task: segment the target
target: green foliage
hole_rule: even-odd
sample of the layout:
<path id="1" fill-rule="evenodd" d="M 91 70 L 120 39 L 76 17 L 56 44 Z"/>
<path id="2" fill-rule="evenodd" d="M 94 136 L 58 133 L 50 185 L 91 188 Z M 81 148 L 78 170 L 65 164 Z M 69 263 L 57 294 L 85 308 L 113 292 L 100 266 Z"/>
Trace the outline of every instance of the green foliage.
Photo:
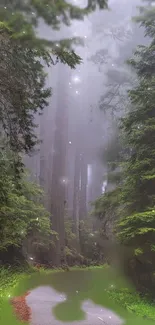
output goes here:
<path id="1" fill-rule="evenodd" d="M 145 6 L 139 6 L 140 15 L 136 17 L 133 18 L 133 22 L 134 21 L 140 24 L 140 26 L 144 28 L 145 30 L 145 36 L 148 36 L 152 38 L 155 36 L 154 25 L 155 14 L 155 10 L 154 6 L 151 6 L 149 5 L 154 3 L 154 0 L 142 0 L 147 3 Z"/>
<path id="2" fill-rule="evenodd" d="M 135 88 L 128 92 L 131 105 L 130 111 L 122 120 L 122 130 L 127 145 L 130 150 L 128 155 L 124 156 L 123 173 L 123 182 L 121 190 L 121 198 L 120 203 L 122 207 L 120 215 L 121 217 L 117 225 L 118 237 L 121 242 L 134 248 L 133 253 L 139 260 L 143 262 L 141 269 L 138 273 L 143 273 L 146 266 L 149 277 L 152 282 L 144 281 L 144 287 L 149 286 L 149 290 L 153 290 L 153 273 L 155 265 L 154 259 L 155 225 L 155 212 L 154 208 L 155 204 L 154 176 L 155 172 L 155 126 L 154 103 L 155 96 L 154 59 L 154 44 L 155 38 L 154 29 L 155 13 L 154 9 L 151 11 L 146 9 L 142 12 L 146 14 L 138 19 L 145 28 L 146 35 L 151 37 L 149 46 L 139 46 L 133 58 L 128 62 L 137 74 L 138 78 L 138 82 Z"/>
<path id="3" fill-rule="evenodd" d="M 72 220 L 67 218 L 65 221 L 65 237 L 66 245 L 65 249 L 66 259 L 68 265 L 90 265 L 99 264 L 103 262 L 102 249 L 100 245 L 99 240 L 100 235 L 97 231 L 93 231 L 92 217 L 87 219 L 79 222 L 79 237 L 78 239 L 74 232 L 73 234 L 73 222 Z"/>
<path id="4" fill-rule="evenodd" d="M 51 45 L 51 50 L 49 50 L 49 53 L 55 54 L 57 58 L 57 62 L 59 61 L 68 64 L 72 68 L 74 68 L 76 64 L 80 63 L 80 57 L 76 55 L 74 51 L 66 51 L 65 47 L 72 43 L 74 44 L 75 40 L 68 42 L 63 41 L 63 45 L 60 41 L 61 48 L 57 49 L 55 45 L 58 42 L 50 42 L 45 40 L 41 40 L 36 32 L 40 25 L 40 19 L 42 19 L 44 23 L 50 26 L 54 30 L 59 30 L 62 24 L 69 26 L 72 19 L 83 20 L 85 15 L 88 15 L 98 7 L 102 9 L 107 7 L 107 0 L 89 0 L 87 5 L 85 8 L 81 8 L 75 5 L 71 4 L 64 0 L 59 0 L 55 1 L 49 0 L 40 1 L 40 0 L 27 1 L 13 0 L 14 1 L 2 0 L 0 6 L 0 21 L 6 25 L 12 32 L 12 37 L 17 40 L 30 47 L 41 48 L 42 50 L 47 46 Z"/>
<path id="5" fill-rule="evenodd" d="M 65 253 L 68 266 L 69 265 L 73 263 L 74 265 L 74 261 L 79 258 L 77 258 L 78 253 L 76 248 L 75 248 L 77 245 L 77 241 L 78 243 L 76 236 L 73 232 L 72 230 L 73 228 L 73 221 L 71 219 L 67 218 L 65 220 L 64 226 L 65 224 Z"/>
<path id="6" fill-rule="evenodd" d="M 102 195 L 94 202 L 94 208 L 93 215 L 96 215 L 100 220 L 107 221 L 105 220 L 111 221 L 109 220 L 113 218 L 114 210 L 115 212 L 115 217 L 116 219 L 118 204 L 119 206 L 120 192 L 120 188 L 116 188 L 114 191 L 108 192 Z"/>
<path id="7" fill-rule="evenodd" d="M 143 254 L 143 250 L 140 248 L 136 248 L 135 251 L 135 256 L 139 256 L 139 255 Z"/>
<path id="8" fill-rule="evenodd" d="M 120 226 L 121 230 L 119 233 L 119 237 L 123 243 L 126 243 L 131 244 L 135 240 L 142 244 L 146 244 L 148 243 L 146 242 L 150 240 L 154 242 L 155 236 L 154 237 L 155 227 L 155 210 L 152 210 L 148 211 L 134 214 L 127 217 L 123 217 L 119 222 L 119 228 Z"/>
<path id="9" fill-rule="evenodd" d="M 115 220 L 117 220 L 119 213 L 119 205 L 121 197 L 122 172 L 121 165 L 125 150 L 124 149 L 121 137 L 119 133 L 118 127 L 115 131 L 113 136 L 109 142 L 103 155 L 103 160 L 107 167 L 107 186 L 104 193 L 93 203 L 93 209 L 92 214 L 99 219 L 101 223 L 102 235 L 109 236 L 107 233 L 107 226 L 108 224 L 113 228 Z M 113 191 L 108 188 L 108 184 L 112 185 Z"/>
<path id="10" fill-rule="evenodd" d="M 48 104 L 48 99 L 51 93 L 50 89 L 45 87 L 45 80 L 46 76 L 44 72 L 44 68 L 40 61 L 43 60 L 46 65 L 52 64 L 52 58 L 46 50 L 30 49 L 17 42 L 11 37 L 12 33 L 7 31 L 1 30 L 0 37 L 0 55 L 1 59 L 0 66 L 1 75 L 0 82 L 0 122 L 7 138 L 9 146 L 14 152 L 18 153 L 31 151 L 37 142 L 34 130 L 35 126 L 34 119 L 34 114 L 38 111 L 42 111 Z"/>
<path id="11" fill-rule="evenodd" d="M 22 175 L 22 176 L 18 182 L 16 182 L 10 162 L 13 163 L 10 151 L 9 154 L 3 150 L 0 155 L 0 178 L 1 182 L 0 205 L 0 221 L 1 225 L 0 232 L 1 239 L 0 246 L 0 250 L 6 250 L 10 246 L 15 246 L 20 247 L 22 244 L 25 237 L 29 237 L 35 230 L 35 240 L 41 244 L 45 243 L 50 242 L 50 236 L 51 232 L 50 227 L 49 214 L 40 202 L 40 199 L 43 194 L 41 190 L 38 185 L 32 183 L 27 181 L 26 176 Z"/>
<path id="12" fill-rule="evenodd" d="M 83 265 L 84 263 L 84 259 L 83 252 L 80 253 L 79 245 L 79 241 L 74 232 L 73 231 L 73 223 L 72 219 L 66 218 L 65 223 L 65 244 L 66 242 L 65 250 L 66 260 L 67 264 L 71 266 L 76 265 Z"/>
<path id="13" fill-rule="evenodd" d="M 119 200 L 121 208 L 120 216 L 124 216 L 119 223 L 121 229 L 119 235 L 123 242 L 130 241 L 130 243 L 135 240 L 136 237 L 138 242 L 142 236 L 154 232 L 154 210 L 153 210 L 155 203 L 154 180 L 155 150 L 155 143 L 154 139 L 155 135 L 155 128 L 154 105 L 155 95 L 154 91 L 155 82 L 153 69 L 154 51 L 154 37 L 153 33 L 154 27 L 154 9 L 150 12 L 147 11 L 148 15 L 151 15 L 151 21 L 146 14 L 146 8 L 145 13 L 145 19 L 141 15 L 139 19 L 146 30 L 148 35 L 153 38 L 150 44 L 151 45 L 138 47 L 133 58 L 129 62 L 139 78 L 137 84 L 134 89 L 130 90 L 128 94 L 130 102 L 130 109 L 124 118 L 121 119 L 121 130 L 125 147 L 125 149 L 122 153 L 123 166 L 122 175 L 122 182 Z M 107 210 L 107 204 L 106 195 L 103 201 L 104 205 L 103 211 Z M 115 196 L 115 190 L 109 196 L 109 208 L 111 205 L 111 197 Z M 147 30 L 148 24 L 151 29 Z"/>
<path id="14" fill-rule="evenodd" d="M 19 281 L 27 275 L 35 271 L 29 267 L 27 269 L 23 268 L 25 269 L 19 268 L 21 269 L 13 268 L 13 269 L 1 267 L 0 270 L 0 298 L 2 299 L 10 297 L 12 297 L 12 295 L 14 288 L 18 285 Z"/>
<path id="15" fill-rule="evenodd" d="M 98 264 L 103 263 L 103 251 L 99 241 L 100 237 L 100 233 L 98 231 L 94 231 L 93 228 L 92 218 L 90 218 L 90 217 L 85 220 L 81 221 L 80 220 L 79 227 L 80 247 L 82 255 L 86 258 L 88 262 L 93 264 L 98 263 Z"/>
<path id="16" fill-rule="evenodd" d="M 153 208 L 155 203 L 154 180 L 154 166 L 155 158 L 154 154 L 155 152 L 154 141 L 155 131 L 154 104 L 154 76 L 147 76 L 145 72 L 144 72 L 143 76 L 140 76 L 140 81 L 136 88 L 129 92 L 129 97 L 132 105 L 131 110 L 123 120 L 122 118 L 122 128 L 126 137 L 128 145 L 131 149 L 131 154 L 124 159 L 124 184 L 122 194 L 122 199 L 126 206 L 126 214 L 133 214 L 136 212 L 145 212 L 151 208 Z M 139 55 L 139 61 L 143 64 L 143 57 Z"/>
<path id="17" fill-rule="evenodd" d="M 68 217 L 65 221 L 65 230 L 66 236 L 68 243 L 68 244 L 74 240 L 75 238 L 76 240 L 76 235 L 74 234 L 72 230 L 73 228 L 73 221 L 70 219 Z"/>
<path id="18" fill-rule="evenodd" d="M 154 75 L 155 69 L 155 58 L 154 54 L 155 34 L 154 26 L 155 18 L 155 10 L 150 8 L 141 8 L 141 14 L 138 20 L 145 30 L 145 34 L 150 37 L 147 46 L 139 46 L 136 50 L 132 59 L 127 62 L 136 74 L 134 86 L 128 93 L 128 102 L 129 100 L 128 110 L 124 112 L 124 117 L 120 119 L 121 125 L 120 131 L 121 143 L 118 156 L 120 158 L 115 161 L 121 163 L 120 180 L 114 184 L 118 185 L 115 190 L 102 196 L 96 203 L 95 210 L 96 215 L 103 221 L 110 220 L 111 216 L 116 216 L 116 229 L 117 237 L 122 245 L 127 245 L 131 248 L 133 265 L 126 266 L 138 289 L 143 290 L 147 288 L 154 294 L 154 281 L 153 274 L 155 267 L 155 254 L 154 250 L 155 236 L 155 190 L 154 186 L 155 164 L 155 114 L 154 110 L 155 94 L 155 79 Z M 105 225 L 103 222 L 103 230 Z"/>
<path id="19" fill-rule="evenodd" d="M 95 10 L 97 6 L 101 9 L 107 7 L 107 0 L 89 0 L 87 5 L 85 8 L 81 8 L 68 2 L 64 0 L 59 0 L 55 1 L 47 0 L 39 1 L 41 0 L 25 1 L 15 0 L 11 1 L 5 0 L 1 0 L 0 12 L 1 14 L 0 19 L 3 21 L 9 20 L 11 26 L 13 26 L 17 33 L 23 26 L 31 29 L 31 26 L 37 27 L 39 23 L 39 19 L 42 18 L 46 24 L 50 25 L 54 29 L 56 30 L 60 28 L 61 23 L 68 25 L 70 24 L 70 19 L 77 19 L 82 20 L 84 15 L 90 13 Z M 18 19 L 18 25 L 17 22 L 17 17 Z"/>
<path id="20" fill-rule="evenodd" d="M 19 274 L 19 272 L 11 272 L 10 270 L 3 268 L 1 268 L 0 271 L 0 280 L 1 278 L 0 285 L 0 310 L 1 312 L 3 300 L 7 298 L 11 297 L 12 293 L 13 290 L 16 285 L 18 285 L 19 282 L 22 277 L 22 274 Z"/>

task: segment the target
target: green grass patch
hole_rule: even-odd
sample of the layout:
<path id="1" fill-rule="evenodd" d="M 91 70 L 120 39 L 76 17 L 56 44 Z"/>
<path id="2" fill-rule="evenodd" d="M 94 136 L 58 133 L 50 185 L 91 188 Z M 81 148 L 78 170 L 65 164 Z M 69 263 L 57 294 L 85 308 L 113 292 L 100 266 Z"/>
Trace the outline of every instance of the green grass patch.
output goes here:
<path id="1" fill-rule="evenodd" d="M 109 297 L 115 301 L 117 303 L 126 309 L 130 312 L 134 313 L 137 315 L 147 319 L 155 320 L 155 303 L 144 297 L 142 299 L 139 295 L 139 294 L 131 292 L 127 289 L 124 289 L 118 290 L 114 288 L 110 288 L 112 289 L 108 291 L 109 295 Z"/>

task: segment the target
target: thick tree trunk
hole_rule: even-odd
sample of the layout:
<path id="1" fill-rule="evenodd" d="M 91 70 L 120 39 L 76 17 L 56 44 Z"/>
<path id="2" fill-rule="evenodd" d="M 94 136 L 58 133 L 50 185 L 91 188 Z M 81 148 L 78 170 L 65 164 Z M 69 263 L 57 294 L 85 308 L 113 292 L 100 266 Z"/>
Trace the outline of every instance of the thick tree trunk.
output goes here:
<path id="1" fill-rule="evenodd" d="M 79 236 L 79 203 L 80 187 L 80 154 L 78 150 L 77 149 L 75 156 L 75 162 L 74 179 L 74 188 L 73 205 L 73 231 L 76 235 L 78 240 Z"/>
<path id="2" fill-rule="evenodd" d="M 84 154 L 80 156 L 80 190 L 79 213 L 79 218 L 80 220 L 84 220 L 86 218 L 87 214 L 87 167 L 86 158 Z"/>
<path id="3" fill-rule="evenodd" d="M 61 95 L 62 96 L 58 96 L 57 105 L 56 118 L 55 123 L 55 127 L 54 148 L 55 154 L 53 154 L 52 174 L 51 195 L 51 217 L 52 229 L 57 232 L 59 237 L 57 241 L 55 237 L 55 247 L 52 248 L 52 261 L 51 261 L 54 265 L 58 266 L 64 262 L 65 258 L 64 247 L 65 249 L 65 238 L 64 219 L 65 205 L 66 199 L 65 195 L 67 183 L 66 174 L 66 166 L 67 144 L 67 123 L 68 125 L 67 116 L 67 104 L 66 100 L 67 95 L 65 91 L 64 79 L 62 78 L 66 73 L 66 68 L 60 65 L 61 72 L 59 78 L 58 90 Z"/>

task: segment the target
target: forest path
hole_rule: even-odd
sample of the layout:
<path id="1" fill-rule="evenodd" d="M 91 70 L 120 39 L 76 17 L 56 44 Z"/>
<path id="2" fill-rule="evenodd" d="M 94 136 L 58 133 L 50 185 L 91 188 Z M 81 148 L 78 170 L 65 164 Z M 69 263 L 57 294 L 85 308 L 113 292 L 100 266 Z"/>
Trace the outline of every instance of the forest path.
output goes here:
<path id="1" fill-rule="evenodd" d="M 41 286 L 32 290 L 26 298 L 27 305 L 31 308 L 31 325 L 65 325 L 63 324 L 70 325 L 96 325 L 100 324 L 111 325 L 120 325 L 124 322 L 115 314 L 111 311 L 93 303 L 93 302 L 89 300 L 82 302 L 81 308 L 85 314 L 84 319 L 80 321 L 78 320 L 68 322 L 64 321 L 64 322 L 57 319 L 54 313 L 54 308 L 58 306 L 64 304 L 64 311 L 65 309 L 65 303 L 67 303 L 66 297 L 62 292 L 62 294 L 49 286 Z"/>

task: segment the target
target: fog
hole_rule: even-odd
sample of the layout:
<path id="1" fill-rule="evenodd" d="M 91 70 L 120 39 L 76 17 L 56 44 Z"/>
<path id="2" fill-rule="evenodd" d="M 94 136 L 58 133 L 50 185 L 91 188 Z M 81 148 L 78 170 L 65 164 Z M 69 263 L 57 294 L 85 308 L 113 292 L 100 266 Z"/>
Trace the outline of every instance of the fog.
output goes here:
<path id="1" fill-rule="evenodd" d="M 51 213 L 51 202 L 56 200 L 56 195 L 59 199 L 59 205 L 61 200 L 65 201 L 68 215 L 71 217 L 75 214 L 79 213 L 79 200 L 81 203 L 82 214 L 87 214 L 90 209 L 90 203 L 103 193 L 110 184 L 107 184 L 107 166 L 103 159 L 104 153 L 108 143 L 113 136 L 115 129 L 112 123 L 117 122 L 116 115 L 114 122 L 111 117 L 105 110 L 100 108 L 100 102 L 106 93 L 109 86 L 109 74 L 116 70 L 119 76 L 120 69 L 130 69 L 123 66 L 123 62 L 132 55 L 132 51 L 143 38 L 141 30 L 132 22 L 132 18 L 137 12 L 137 6 L 142 2 L 137 0 L 111 0 L 109 3 L 109 9 L 102 11 L 98 10 L 82 21 L 76 21 L 72 22 L 70 27 L 61 27 L 60 31 L 53 31 L 41 21 L 38 31 L 40 36 L 49 40 L 57 41 L 67 38 L 80 37 L 83 39 L 84 45 L 75 46 L 75 51 L 82 57 L 82 63 L 73 70 L 63 64 L 59 63 L 48 69 L 47 85 L 52 87 L 52 97 L 50 98 L 49 105 L 42 116 L 36 116 L 36 122 L 39 126 L 37 131 L 39 136 L 42 141 L 38 153 L 34 153 L 31 157 L 26 157 L 26 165 L 31 171 L 35 180 L 43 186 L 46 194 L 43 202 Z M 75 0 L 74 3 L 78 5 L 84 5 L 83 1 Z"/>

